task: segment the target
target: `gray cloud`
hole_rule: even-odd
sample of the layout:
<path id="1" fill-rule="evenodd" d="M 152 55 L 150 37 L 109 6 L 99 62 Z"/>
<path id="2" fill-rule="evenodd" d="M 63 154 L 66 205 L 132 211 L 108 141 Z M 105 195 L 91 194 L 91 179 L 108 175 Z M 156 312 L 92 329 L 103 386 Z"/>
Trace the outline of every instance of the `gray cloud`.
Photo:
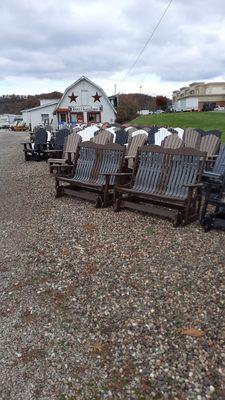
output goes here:
<path id="1" fill-rule="evenodd" d="M 142 0 L 138 2 L 133 0 L 94 0 L 85 0 L 81 2 L 77 0 L 46 0 L 42 2 L 31 0 L 9 0 L 1 3 L 0 8 L 1 17 L 0 34 L 0 69 L 1 79 L 10 80 L 10 78 L 26 78 L 58 80 L 73 80 L 84 74 L 99 79 L 109 79 L 122 78 L 133 62 L 141 49 L 166 6 L 168 0 Z M 225 0 L 217 0 L 214 7 L 211 0 L 174 0 L 171 7 L 161 25 L 133 71 L 128 78 L 139 82 L 147 77 L 155 76 L 163 82 L 179 82 L 213 79 L 224 74 L 225 50 Z"/>

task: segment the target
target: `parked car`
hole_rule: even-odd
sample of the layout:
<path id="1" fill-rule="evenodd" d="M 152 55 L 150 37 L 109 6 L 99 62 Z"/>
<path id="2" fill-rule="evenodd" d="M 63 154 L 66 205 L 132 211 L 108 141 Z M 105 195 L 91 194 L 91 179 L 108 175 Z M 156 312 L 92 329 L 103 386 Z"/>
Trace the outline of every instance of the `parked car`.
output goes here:
<path id="1" fill-rule="evenodd" d="M 218 106 L 214 108 L 214 111 L 225 111 L 225 107 L 221 106 Z"/>
<path id="2" fill-rule="evenodd" d="M 157 111 L 156 109 L 155 114 L 160 114 L 166 112 L 160 109 L 158 110 Z"/>

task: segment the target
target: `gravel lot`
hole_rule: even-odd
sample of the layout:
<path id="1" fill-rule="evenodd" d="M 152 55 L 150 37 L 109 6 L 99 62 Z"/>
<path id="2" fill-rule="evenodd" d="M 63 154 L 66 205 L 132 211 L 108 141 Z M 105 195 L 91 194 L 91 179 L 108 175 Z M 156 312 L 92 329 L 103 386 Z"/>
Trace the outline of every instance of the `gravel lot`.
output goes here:
<path id="1" fill-rule="evenodd" d="M 128 211 L 113 213 L 112 209 L 95 210 L 92 204 L 67 197 L 54 199 L 54 178 L 50 176 L 46 163 L 24 162 L 21 143 L 28 134 L 0 131 L 0 221 L 1 235 L 0 250 L 2 255 L 0 261 L 0 400 L 7 400 L 128 399 L 197 399 L 225 399 L 225 283 L 224 279 L 225 259 L 225 232 L 215 231 L 205 234 L 197 223 L 176 230 L 169 222 L 141 214 Z"/>

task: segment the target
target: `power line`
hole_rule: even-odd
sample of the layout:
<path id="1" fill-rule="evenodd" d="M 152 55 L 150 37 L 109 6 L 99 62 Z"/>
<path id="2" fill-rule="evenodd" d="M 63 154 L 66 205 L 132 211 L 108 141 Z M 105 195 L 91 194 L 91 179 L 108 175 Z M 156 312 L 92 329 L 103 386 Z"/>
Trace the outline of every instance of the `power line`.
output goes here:
<path id="1" fill-rule="evenodd" d="M 128 75 L 133 69 L 136 65 L 139 59 L 150 42 L 154 35 L 154 34 L 160 25 L 163 19 L 171 5 L 173 1 L 174 0 L 170 0 L 167 6 L 161 16 L 159 20 L 155 26 L 149 37 L 133 63 L 126 73 L 122 80 L 119 81 L 118 86 L 125 80 Z"/>

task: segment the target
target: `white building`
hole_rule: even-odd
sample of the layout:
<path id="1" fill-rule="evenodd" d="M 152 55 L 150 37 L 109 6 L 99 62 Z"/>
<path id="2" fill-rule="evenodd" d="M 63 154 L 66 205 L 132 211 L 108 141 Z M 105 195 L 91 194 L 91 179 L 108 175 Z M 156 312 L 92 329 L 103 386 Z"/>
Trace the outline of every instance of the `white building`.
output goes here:
<path id="1" fill-rule="evenodd" d="M 98 86 L 87 78 L 83 76 L 66 89 L 62 97 L 59 101 L 54 112 L 57 116 L 58 124 L 65 123 L 72 123 L 81 122 L 85 123 L 94 122 L 98 123 L 101 122 L 106 122 L 113 123 L 116 118 L 116 112 L 113 106 L 104 91 Z"/>
<path id="2" fill-rule="evenodd" d="M 225 107 L 225 82 L 211 82 L 207 83 L 203 82 L 194 82 L 187 87 L 183 87 L 173 92 L 173 109 L 176 111 L 193 111 L 191 110 L 200 111 L 208 111 L 212 110 L 216 107 L 220 106 L 221 107 Z"/>
<path id="3" fill-rule="evenodd" d="M 66 89 L 61 99 L 60 100 L 56 100 L 46 103 L 41 102 L 40 106 L 22 111 L 24 121 L 28 124 L 30 124 L 32 128 L 39 123 L 51 124 L 55 128 L 64 124 L 70 124 L 96 122 L 96 123 L 103 122 L 113 123 L 116 118 L 116 111 L 105 93 L 102 89 L 86 77 L 83 76 Z"/>
<path id="4" fill-rule="evenodd" d="M 57 120 L 56 116 L 53 115 L 54 110 L 58 102 L 58 100 L 54 100 L 42 99 L 44 100 L 40 100 L 40 106 L 36 107 L 30 109 L 22 110 L 23 121 L 33 130 L 33 128 L 39 124 L 51 125 L 54 127 L 52 128 L 57 128 Z"/>

